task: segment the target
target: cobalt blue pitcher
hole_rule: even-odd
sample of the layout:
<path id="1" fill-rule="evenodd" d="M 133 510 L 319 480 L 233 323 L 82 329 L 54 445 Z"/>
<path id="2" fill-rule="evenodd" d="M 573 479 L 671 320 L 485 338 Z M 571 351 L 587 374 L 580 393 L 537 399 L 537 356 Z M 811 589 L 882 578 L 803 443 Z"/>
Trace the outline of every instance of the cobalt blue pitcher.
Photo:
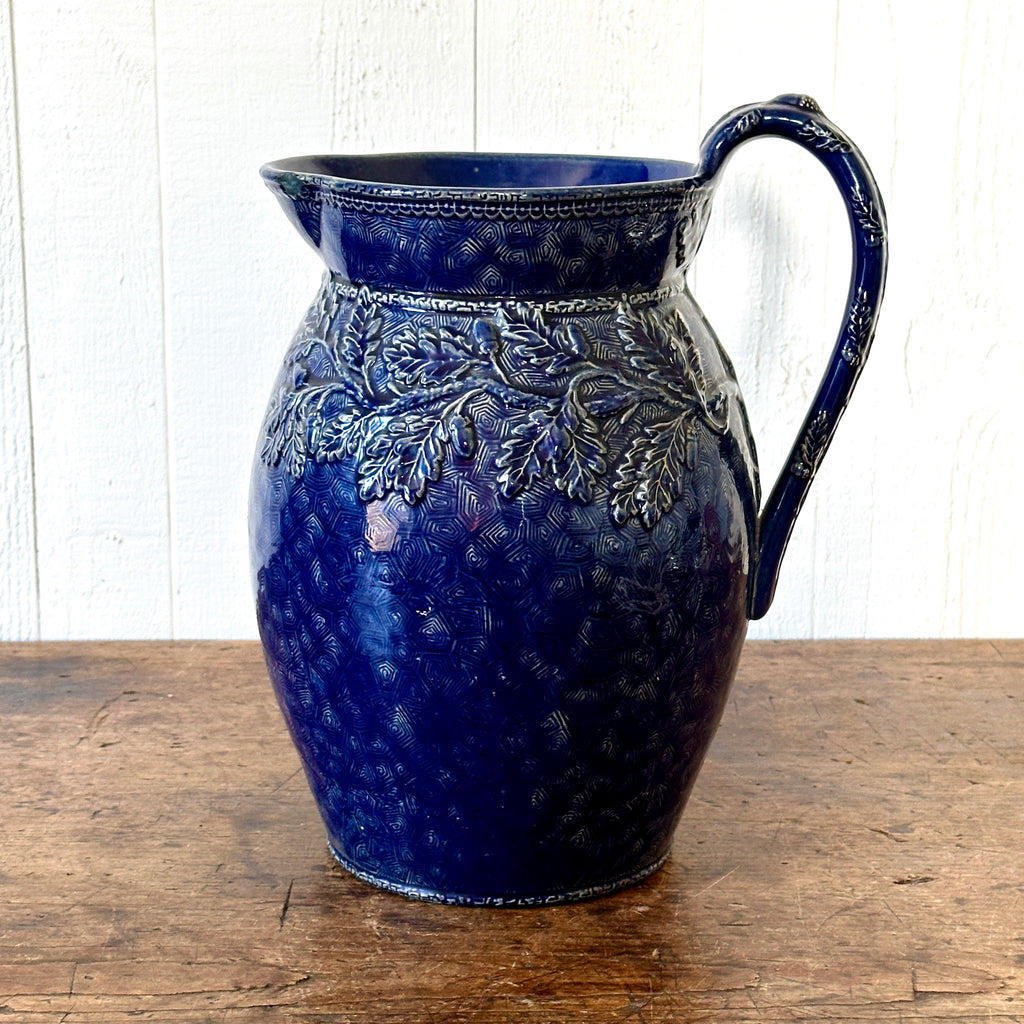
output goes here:
<path id="1" fill-rule="evenodd" d="M 749 620 L 767 612 L 791 528 L 869 351 L 887 264 L 884 209 L 872 175 L 855 146 L 806 96 L 783 96 L 733 111 L 708 132 L 697 165 L 662 160 L 466 153 L 302 157 L 269 164 L 261 171 L 291 220 L 327 264 L 320 290 L 288 350 L 263 426 L 251 489 L 251 550 L 259 623 L 270 676 L 324 821 L 333 855 L 359 878 L 411 896 L 459 904 L 532 905 L 585 898 L 635 883 L 660 866 L 723 710 Z M 829 170 L 847 205 L 855 247 L 849 296 L 832 358 L 780 478 L 762 509 L 754 444 L 731 363 L 687 287 L 686 274 L 702 236 L 720 171 L 736 146 L 761 135 L 786 137 L 813 153 Z"/>

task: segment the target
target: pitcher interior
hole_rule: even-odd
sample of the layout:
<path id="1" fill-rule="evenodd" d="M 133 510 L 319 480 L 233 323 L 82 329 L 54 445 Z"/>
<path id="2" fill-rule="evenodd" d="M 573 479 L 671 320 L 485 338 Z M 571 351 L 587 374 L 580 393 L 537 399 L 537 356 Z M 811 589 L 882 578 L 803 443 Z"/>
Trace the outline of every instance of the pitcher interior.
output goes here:
<path id="1" fill-rule="evenodd" d="M 350 156 L 340 155 L 302 157 L 275 162 L 274 169 L 294 173 L 401 186 L 464 189 L 540 189 L 617 185 L 678 180 L 693 176 L 694 166 L 671 160 L 608 157 L 486 153 L 404 153 L 396 154 Z"/>

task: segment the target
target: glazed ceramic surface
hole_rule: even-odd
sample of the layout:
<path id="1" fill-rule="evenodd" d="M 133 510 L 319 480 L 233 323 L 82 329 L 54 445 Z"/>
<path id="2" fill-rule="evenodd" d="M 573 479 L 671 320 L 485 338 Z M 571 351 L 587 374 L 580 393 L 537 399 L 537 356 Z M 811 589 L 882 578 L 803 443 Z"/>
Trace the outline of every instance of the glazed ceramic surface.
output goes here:
<path id="1" fill-rule="evenodd" d="M 259 622 L 270 675 L 339 861 L 362 878 L 409 895 L 455 903 L 530 905 L 595 895 L 637 881 L 661 864 L 727 698 L 749 618 L 766 612 L 792 524 L 869 350 L 885 274 L 885 216 L 872 176 L 852 143 L 804 96 L 736 110 L 711 129 L 697 165 L 615 158 L 456 154 L 296 158 L 262 170 L 289 216 L 327 264 L 322 286 L 288 351 L 265 421 L 251 491 L 251 545 Z M 823 160 L 847 203 L 855 242 L 851 291 L 835 351 L 785 470 L 762 511 L 753 439 L 732 366 L 686 286 L 686 273 L 702 236 L 719 171 L 735 146 L 765 133 L 792 139 Z"/>

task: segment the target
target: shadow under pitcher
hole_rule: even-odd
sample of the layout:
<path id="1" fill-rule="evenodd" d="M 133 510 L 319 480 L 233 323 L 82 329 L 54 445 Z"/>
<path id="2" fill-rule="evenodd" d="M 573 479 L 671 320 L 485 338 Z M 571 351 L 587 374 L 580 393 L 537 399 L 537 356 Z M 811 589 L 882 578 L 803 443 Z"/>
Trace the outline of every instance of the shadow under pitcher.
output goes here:
<path id="1" fill-rule="evenodd" d="M 265 417 L 252 477 L 249 531 L 258 617 L 270 677 L 325 824 L 332 853 L 347 869 L 369 882 L 413 897 L 469 905 L 537 905 L 601 895 L 638 881 L 659 867 L 721 716 L 749 620 L 767 612 L 792 526 L 869 352 L 887 267 L 885 214 L 875 182 L 856 146 L 805 96 L 789 95 L 734 110 L 706 134 L 697 164 L 605 157 L 441 153 L 293 158 L 266 165 L 261 172 L 289 217 L 327 265 L 321 288 L 288 350 Z M 734 369 L 685 283 L 722 169 L 735 147 L 765 134 L 795 141 L 825 164 L 844 199 L 853 233 L 853 266 L 848 299 L 829 364 L 782 473 L 762 507 L 754 445 Z"/>

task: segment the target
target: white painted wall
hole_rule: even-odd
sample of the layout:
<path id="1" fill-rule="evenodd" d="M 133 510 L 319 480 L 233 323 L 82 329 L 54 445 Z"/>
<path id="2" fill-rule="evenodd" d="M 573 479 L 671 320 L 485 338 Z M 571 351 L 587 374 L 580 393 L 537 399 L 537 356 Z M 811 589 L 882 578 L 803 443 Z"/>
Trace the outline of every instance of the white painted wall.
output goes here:
<path id="1" fill-rule="evenodd" d="M 319 267 L 258 180 L 257 167 L 271 158 L 310 152 L 439 148 L 616 152 L 693 158 L 704 130 L 728 108 L 784 92 L 808 92 L 857 140 L 879 178 L 890 216 L 892 254 L 887 300 L 871 360 L 795 532 L 773 609 L 752 636 L 1021 636 L 1024 628 L 1016 577 L 1023 569 L 1024 345 L 1011 315 L 1024 268 L 1023 17 L 1013 0 L 793 0 L 785 4 L 688 0 L 300 0 L 211 5 L 208 0 L 0 0 L 0 638 L 254 637 L 244 529 L 247 479 L 263 407 L 285 345 L 318 283 Z M 742 149 L 727 171 L 694 279 L 694 290 L 738 366 L 768 479 L 779 469 L 833 340 L 847 283 L 849 250 L 844 214 L 823 171 L 795 146 L 767 140 Z"/>

